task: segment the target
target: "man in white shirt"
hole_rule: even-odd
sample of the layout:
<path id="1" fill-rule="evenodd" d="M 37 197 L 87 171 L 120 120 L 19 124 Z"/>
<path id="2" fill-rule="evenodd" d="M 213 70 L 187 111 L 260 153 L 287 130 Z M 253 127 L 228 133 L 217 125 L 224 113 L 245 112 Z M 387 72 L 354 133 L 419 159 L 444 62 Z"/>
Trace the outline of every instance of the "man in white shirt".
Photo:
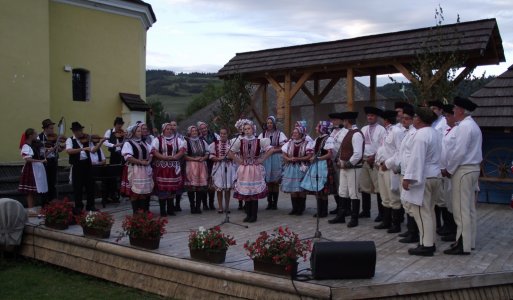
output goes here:
<path id="1" fill-rule="evenodd" d="M 370 218 L 371 200 L 371 194 L 376 194 L 377 198 L 378 211 L 378 215 L 374 222 L 381 222 L 382 203 L 378 188 L 377 168 L 374 168 L 375 156 L 378 148 L 386 132 L 385 128 L 378 123 L 378 117 L 380 117 L 383 111 L 381 109 L 367 106 L 368 107 L 364 107 L 368 124 L 361 129 L 365 139 L 365 150 L 363 158 L 364 162 L 359 179 L 360 183 L 360 188 L 362 195 L 362 211 L 359 216 L 361 218 Z"/>
<path id="2" fill-rule="evenodd" d="M 342 200 L 338 194 L 339 180 L 340 180 L 339 175 L 339 169 L 337 165 L 337 162 L 342 141 L 348 131 L 342 124 L 343 120 L 341 118 L 343 115 L 343 113 L 332 113 L 328 115 L 330 120 L 333 124 L 333 128 L 331 134 L 330 132 L 330 136 L 334 139 L 333 155 L 332 159 L 335 170 L 334 174 L 335 192 L 334 196 L 336 204 L 336 208 L 328 213 L 333 214 L 337 214 L 341 204 L 340 201 Z"/>
<path id="3" fill-rule="evenodd" d="M 406 211 L 413 216 L 418 227 L 420 237 L 419 244 L 416 248 L 412 248 L 408 250 L 409 255 L 432 256 L 435 251 L 435 233 L 436 227 L 434 211 L 435 200 L 439 196 L 441 183 L 440 170 L 441 136 L 431 126 L 432 122 L 436 119 L 436 115 L 428 108 L 416 108 L 413 123 L 417 130 L 411 142 L 412 143 L 411 154 L 407 162 L 402 183 L 403 188 L 401 195 L 405 202 L 404 205 Z"/>
<path id="4" fill-rule="evenodd" d="M 480 170 L 480 164 L 482 160 L 482 134 L 480 128 L 471 116 L 471 112 L 477 108 L 477 105 L 468 99 L 457 97 L 454 100 L 454 117 L 457 125 L 452 129 L 454 132 L 454 140 L 451 144 L 452 146 L 447 153 L 447 164 L 446 168 L 442 170 L 442 174 L 451 178 L 452 190 L 452 205 L 454 217 L 457 227 L 457 232 L 456 234 L 457 242 L 448 249 L 444 251 L 445 254 L 456 255 L 468 255 L 475 246 L 476 226 L 475 194 L 478 189 L 478 181 Z"/>

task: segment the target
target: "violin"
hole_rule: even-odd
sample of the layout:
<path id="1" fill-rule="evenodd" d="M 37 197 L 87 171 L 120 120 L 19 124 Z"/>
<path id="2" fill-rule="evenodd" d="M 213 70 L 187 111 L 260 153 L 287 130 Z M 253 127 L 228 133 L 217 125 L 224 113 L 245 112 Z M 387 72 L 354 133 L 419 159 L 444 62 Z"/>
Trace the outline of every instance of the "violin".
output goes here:
<path id="1" fill-rule="evenodd" d="M 92 134 L 94 135 L 91 135 L 91 141 L 95 144 L 100 142 L 102 138 L 102 137 L 96 134 Z"/>
<path id="2" fill-rule="evenodd" d="M 79 137 L 76 138 L 80 141 L 81 144 L 85 144 L 89 142 L 90 140 L 90 136 L 88 134 L 84 133 Z"/>
<path id="3" fill-rule="evenodd" d="M 58 136 L 58 135 L 54 133 L 51 133 L 47 135 L 44 143 L 45 148 L 52 148 L 58 145 L 58 146 L 63 148 L 65 147 L 65 143 L 67 138 L 64 136 Z M 57 140 L 58 138 L 58 142 Z"/>
<path id="4" fill-rule="evenodd" d="M 116 130 L 114 133 L 116 138 L 121 139 L 125 137 L 126 133 L 123 129 L 119 129 L 121 130 Z"/>

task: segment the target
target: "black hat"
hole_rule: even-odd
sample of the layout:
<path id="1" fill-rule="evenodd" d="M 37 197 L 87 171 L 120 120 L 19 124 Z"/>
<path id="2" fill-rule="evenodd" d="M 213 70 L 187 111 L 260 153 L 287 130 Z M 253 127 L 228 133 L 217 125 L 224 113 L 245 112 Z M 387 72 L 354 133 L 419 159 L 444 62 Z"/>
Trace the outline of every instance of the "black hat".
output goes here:
<path id="1" fill-rule="evenodd" d="M 442 109 L 444 104 L 440 101 L 438 100 L 434 100 L 436 101 L 428 101 L 428 106 L 431 107 L 433 106 Z"/>
<path id="2" fill-rule="evenodd" d="M 342 113 L 331 113 L 328 115 L 330 119 L 342 119 L 340 120 L 344 119 L 340 116 L 342 116 Z"/>
<path id="3" fill-rule="evenodd" d="M 358 115 L 358 112 L 352 112 L 348 111 L 339 114 L 340 119 L 345 120 L 353 120 L 357 119 Z"/>
<path id="4" fill-rule="evenodd" d="M 123 125 L 124 123 L 123 118 L 121 117 L 116 117 L 114 123 L 114 125 L 119 124 Z"/>
<path id="5" fill-rule="evenodd" d="M 424 107 L 418 107 L 416 108 L 415 109 L 415 114 L 420 118 L 423 123 L 431 125 L 438 117 L 430 108 Z"/>
<path id="6" fill-rule="evenodd" d="M 467 98 L 455 97 L 454 100 L 454 105 L 462 108 L 466 110 L 471 112 L 475 110 L 475 109 L 479 106 Z"/>
<path id="7" fill-rule="evenodd" d="M 387 110 L 382 113 L 382 118 L 388 120 L 390 122 L 394 123 L 396 122 L 397 112 L 394 110 Z"/>
<path id="8" fill-rule="evenodd" d="M 397 102 L 395 102 L 394 105 L 394 109 L 402 109 L 406 106 L 410 105 L 409 103 L 401 101 Z"/>
<path id="9" fill-rule="evenodd" d="M 415 113 L 414 112 L 414 107 L 412 105 L 408 104 L 403 107 L 403 114 L 405 114 L 411 117 L 413 117 Z"/>
<path id="10" fill-rule="evenodd" d="M 365 108 L 364 106 L 364 110 L 366 114 L 374 114 L 378 116 L 381 116 L 383 112 L 384 111 L 380 109 L 375 107 L 366 106 Z"/>
<path id="11" fill-rule="evenodd" d="M 443 106 L 443 112 L 451 114 L 454 114 L 453 107 L 454 109 L 454 105 L 450 104 L 446 104 L 444 105 Z"/>
<path id="12" fill-rule="evenodd" d="M 54 125 L 55 123 L 50 120 L 52 119 L 46 119 L 42 121 L 42 128 L 44 129 L 50 126 L 50 125 Z"/>
<path id="13" fill-rule="evenodd" d="M 84 128 L 79 122 L 72 122 L 71 128 L 69 128 L 73 131 L 80 130 Z"/>

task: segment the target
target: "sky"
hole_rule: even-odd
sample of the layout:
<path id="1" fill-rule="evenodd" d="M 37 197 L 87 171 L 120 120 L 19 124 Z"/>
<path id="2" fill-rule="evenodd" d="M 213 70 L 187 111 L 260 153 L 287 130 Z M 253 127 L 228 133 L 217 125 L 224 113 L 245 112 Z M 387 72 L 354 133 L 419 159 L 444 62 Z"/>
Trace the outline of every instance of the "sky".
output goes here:
<path id="1" fill-rule="evenodd" d="M 362 0 L 358 1 L 328 0 L 158 0 L 145 0 L 152 5 L 158 21 L 147 31 L 147 69 L 163 69 L 186 73 L 195 72 L 216 72 L 239 52 L 255 51 L 265 49 L 329 41 L 427 27 L 436 25 L 435 10 L 441 6 L 443 11 L 443 24 L 457 23 L 458 14 L 461 22 L 492 18 L 497 19 L 507 61 L 498 65 L 476 68 L 473 75 L 501 75 L 513 62 L 513 0 L 457 0 L 447 1 L 417 0 Z M 390 82 L 386 75 L 378 79 L 378 86 Z M 366 83 L 367 79 L 363 78 L 361 82 Z"/>

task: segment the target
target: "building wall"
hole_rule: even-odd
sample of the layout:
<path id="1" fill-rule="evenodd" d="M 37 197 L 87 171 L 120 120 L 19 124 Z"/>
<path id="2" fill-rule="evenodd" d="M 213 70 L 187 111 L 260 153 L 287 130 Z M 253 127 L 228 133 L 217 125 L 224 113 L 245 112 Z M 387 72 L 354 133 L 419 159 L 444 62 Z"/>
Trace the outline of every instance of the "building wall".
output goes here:
<path id="1" fill-rule="evenodd" d="M 19 146 L 20 138 L 25 129 L 31 127 L 40 131 L 42 120 L 50 115 L 49 54 L 49 1 L 33 0 L 14 1 L 8 0 L 0 0 L 0 80 L 1 102 L 0 117 L 1 121 L 0 134 L 2 141 L 0 148 L 0 162 L 21 161 Z"/>

